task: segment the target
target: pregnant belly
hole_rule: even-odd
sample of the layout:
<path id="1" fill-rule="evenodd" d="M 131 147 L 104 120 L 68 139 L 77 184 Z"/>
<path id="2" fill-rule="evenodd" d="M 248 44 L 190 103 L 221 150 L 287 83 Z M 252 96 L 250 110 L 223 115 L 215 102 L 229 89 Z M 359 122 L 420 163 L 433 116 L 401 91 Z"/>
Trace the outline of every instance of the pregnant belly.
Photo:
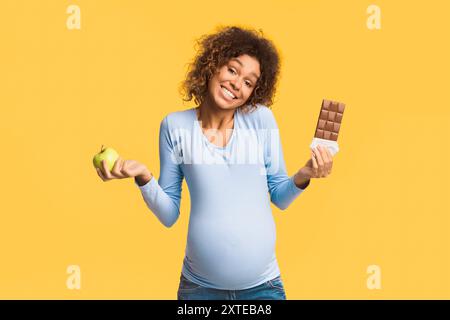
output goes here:
<path id="1" fill-rule="evenodd" d="M 245 283 L 250 283 L 262 276 L 274 259 L 276 232 L 271 210 L 266 211 L 258 212 L 239 212 L 222 214 L 192 213 L 189 228 L 186 255 L 191 270 L 204 281 L 218 287 L 235 287 Z"/>

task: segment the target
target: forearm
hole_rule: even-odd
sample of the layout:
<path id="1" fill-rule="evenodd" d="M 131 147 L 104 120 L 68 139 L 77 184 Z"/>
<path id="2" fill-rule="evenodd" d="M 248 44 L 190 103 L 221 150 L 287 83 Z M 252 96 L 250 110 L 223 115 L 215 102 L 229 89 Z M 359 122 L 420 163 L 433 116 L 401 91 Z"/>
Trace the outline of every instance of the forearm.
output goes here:
<path id="1" fill-rule="evenodd" d="M 294 180 L 294 176 L 281 176 L 276 177 L 271 177 L 269 183 L 269 189 L 272 203 L 274 203 L 279 209 L 284 210 L 302 193 L 302 190 L 297 187 Z"/>
<path id="2" fill-rule="evenodd" d="M 171 227 L 177 220 L 179 215 L 179 211 L 180 199 L 178 195 L 169 195 L 159 184 L 156 180 L 156 178 L 152 178 L 145 186 L 139 187 L 144 200 L 147 206 L 150 210 L 158 219 L 163 225 L 167 227 Z"/>

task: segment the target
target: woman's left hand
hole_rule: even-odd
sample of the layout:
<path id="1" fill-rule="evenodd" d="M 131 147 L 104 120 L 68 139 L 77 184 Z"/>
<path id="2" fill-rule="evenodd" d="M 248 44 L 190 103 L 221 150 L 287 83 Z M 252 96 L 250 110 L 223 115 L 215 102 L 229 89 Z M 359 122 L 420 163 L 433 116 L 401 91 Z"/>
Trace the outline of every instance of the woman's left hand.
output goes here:
<path id="1" fill-rule="evenodd" d="M 312 149 L 311 159 L 308 160 L 304 167 L 299 170 L 297 174 L 299 183 L 300 184 L 302 180 L 306 181 L 312 178 L 322 178 L 326 177 L 331 173 L 333 162 L 333 157 L 329 149 L 325 146 L 318 145 L 316 148 Z"/>

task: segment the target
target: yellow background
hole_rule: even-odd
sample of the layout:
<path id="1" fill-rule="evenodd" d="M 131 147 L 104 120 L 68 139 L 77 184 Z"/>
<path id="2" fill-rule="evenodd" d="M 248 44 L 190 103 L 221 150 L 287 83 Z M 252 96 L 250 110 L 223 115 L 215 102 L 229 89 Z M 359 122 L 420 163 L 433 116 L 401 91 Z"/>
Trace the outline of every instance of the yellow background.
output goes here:
<path id="1" fill-rule="evenodd" d="M 286 1 L 249 0 L 239 2 L 189 1 L 34 1 L 2 0 L 0 10 L 1 57 L 0 96 L 1 177 L 0 226 L 0 298 L 56 299 L 175 299 L 185 248 L 189 215 L 189 194 L 185 181 L 183 185 L 181 216 L 172 228 L 166 229 L 147 208 L 132 179 L 101 182 L 92 165 L 92 158 L 102 145 L 113 146 L 125 159 L 135 159 L 146 164 L 155 176 L 159 176 L 158 139 L 160 121 L 167 113 L 192 107 L 182 102 L 177 88 L 185 76 L 186 65 L 194 56 L 194 41 L 203 34 L 213 32 L 218 25 L 236 24 L 241 26 L 259 28 L 275 42 L 282 56 L 282 73 L 273 110 L 279 126 L 289 174 L 294 174 L 307 160 L 322 98 L 338 100 L 347 104 L 339 139 L 340 152 L 334 158 L 333 173 L 325 179 L 314 179 L 307 190 L 284 212 L 272 206 L 277 228 L 277 255 L 288 299 L 339 299 L 450 298 L 449 143 L 449 22 L 450 5 L 448 1 Z M 381 30 L 368 30 L 366 9 L 371 3 L 381 7 Z M 380 265 L 382 289 L 370 291 L 366 285 L 368 265 Z M 73 3 L 81 8 L 81 30 L 68 30 L 66 8 Z M 69 290 L 66 286 L 68 265 L 78 265 L 81 269 L 81 290 Z"/>

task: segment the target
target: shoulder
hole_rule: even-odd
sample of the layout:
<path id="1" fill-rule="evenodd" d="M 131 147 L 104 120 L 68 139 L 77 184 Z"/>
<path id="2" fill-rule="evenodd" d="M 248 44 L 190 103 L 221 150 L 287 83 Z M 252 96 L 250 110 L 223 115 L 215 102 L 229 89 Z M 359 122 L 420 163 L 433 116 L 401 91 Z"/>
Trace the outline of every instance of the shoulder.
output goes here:
<path id="1" fill-rule="evenodd" d="M 262 128 L 272 128 L 277 127 L 275 117 L 271 109 L 265 105 L 261 104 L 256 104 L 257 108 L 250 112 L 244 113 L 241 112 L 240 114 L 245 121 L 248 122 L 251 127 Z"/>
<path id="2" fill-rule="evenodd" d="M 190 128 L 192 125 L 193 120 L 195 120 L 195 112 L 194 107 L 190 109 L 182 110 L 169 113 L 161 120 L 161 128 L 168 129 L 186 128 Z"/>

